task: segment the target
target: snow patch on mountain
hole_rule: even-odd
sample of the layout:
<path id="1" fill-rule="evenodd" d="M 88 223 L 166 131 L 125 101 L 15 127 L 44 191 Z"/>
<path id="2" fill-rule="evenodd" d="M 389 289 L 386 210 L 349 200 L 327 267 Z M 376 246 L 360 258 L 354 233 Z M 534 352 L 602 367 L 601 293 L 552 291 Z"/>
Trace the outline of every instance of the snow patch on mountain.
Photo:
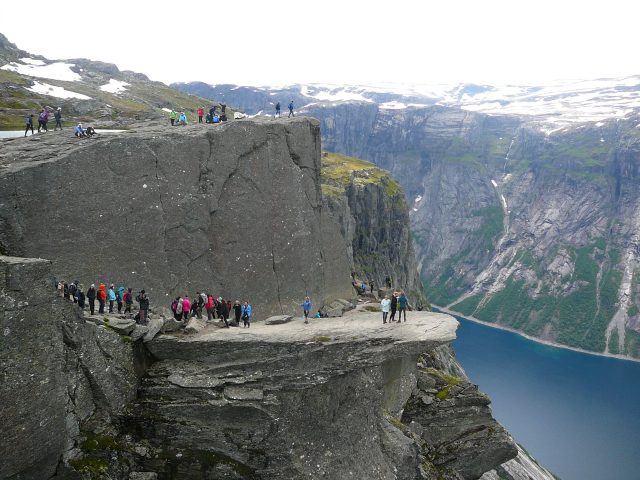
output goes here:
<path id="1" fill-rule="evenodd" d="M 126 82 L 113 79 L 110 79 L 108 83 L 100 87 L 100 90 L 114 94 L 118 94 L 126 91 L 128 86 L 130 86 L 130 84 Z"/>
<path id="2" fill-rule="evenodd" d="M 92 98 L 89 96 L 75 92 L 70 91 L 60 87 L 34 81 L 34 85 L 27 88 L 27 90 L 43 95 L 64 99 L 75 98 L 83 100 L 88 100 Z"/>
<path id="3" fill-rule="evenodd" d="M 81 76 L 70 69 L 76 65 L 63 62 L 58 62 L 46 65 L 33 62 L 41 62 L 33 59 L 31 62 L 27 63 L 12 62 L 1 67 L 0 69 L 11 71 L 24 75 L 48 79 L 66 81 L 77 81 L 81 80 Z"/>

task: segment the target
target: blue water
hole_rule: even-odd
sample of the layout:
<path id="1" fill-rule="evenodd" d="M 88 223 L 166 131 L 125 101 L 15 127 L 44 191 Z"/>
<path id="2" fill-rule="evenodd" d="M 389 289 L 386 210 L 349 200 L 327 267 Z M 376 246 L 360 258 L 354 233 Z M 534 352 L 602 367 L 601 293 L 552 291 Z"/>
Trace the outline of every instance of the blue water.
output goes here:
<path id="1" fill-rule="evenodd" d="M 459 361 L 473 382 L 491 397 L 494 416 L 510 431 L 516 441 L 524 446 L 538 461 L 563 480 L 640 480 L 640 363 L 590 355 L 543 345 L 526 339 L 513 333 L 492 328 L 459 318 L 461 323 L 454 346 Z"/>

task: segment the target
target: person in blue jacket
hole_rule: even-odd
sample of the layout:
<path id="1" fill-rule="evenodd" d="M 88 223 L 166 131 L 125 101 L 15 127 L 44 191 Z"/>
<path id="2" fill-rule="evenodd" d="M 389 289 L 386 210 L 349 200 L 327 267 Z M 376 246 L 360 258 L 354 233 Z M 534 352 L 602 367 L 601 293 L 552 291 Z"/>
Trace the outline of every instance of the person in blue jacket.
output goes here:
<path id="1" fill-rule="evenodd" d="M 402 317 L 403 311 L 404 313 L 404 320 L 406 323 L 406 312 L 408 304 L 408 299 L 404 291 L 401 291 L 400 295 L 398 299 L 399 315 L 397 323 L 401 323 Z"/>
<path id="2" fill-rule="evenodd" d="M 250 326 L 250 321 L 252 310 L 251 305 L 246 301 L 245 301 L 242 306 L 242 318 L 244 323 L 244 327 L 249 328 Z"/>
<path id="3" fill-rule="evenodd" d="M 288 119 L 289 118 L 292 116 L 294 116 L 295 118 L 294 112 L 294 108 L 293 101 L 291 101 L 288 107 L 289 111 Z"/>
<path id="4" fill-rule="evenodd" d="M 309 313 L 311 309 L 312 303 L 309 296 L 306 296 L 304 301 L 302 305 L 305 319 L 304 323 L 308 323 L 308 319 Z"/>
<path id="5" fill-rule="evenodd" d="M 82 124 L 78 124 L 76 128 L 74 130 L 74 135 L 77 137 L 84 137 L 86 136 L 85 132 L 82 127 Z"/>
<path id="6" fill-rule="evenodd" d="M 178 125 L 187 125 L 187 118 L 185 112 L 181 112 L 178 121 Z"/>
<path id="7" fill-rule="evenodd" d="M 113 284 L 112 283 L 108 291 L 109 311 L 109 313 L 113 313 L 113 304 L 115 300 L 116 302 L 116 295 Z"/>
<path id="8" fill-rule="evenodd" d="M 116 296 L 118 311 L 118 313 L 121 313 L 122 308 L 123 304 L 123 301 L 125 290 L 124 286 L 120 286 L 118 289 Z"/>

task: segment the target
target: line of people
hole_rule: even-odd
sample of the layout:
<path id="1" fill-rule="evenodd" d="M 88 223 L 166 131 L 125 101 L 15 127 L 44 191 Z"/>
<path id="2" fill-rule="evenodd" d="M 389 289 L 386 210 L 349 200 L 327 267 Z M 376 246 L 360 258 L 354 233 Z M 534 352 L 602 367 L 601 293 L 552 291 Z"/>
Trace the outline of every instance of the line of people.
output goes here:
<path id="1" fill-rule="evenodd" d="M 226 104 L 221 103 L 219 104 L 220 110 L 220 115 L 217 114 L 218 105 L 212 105 L 205 117 L 205 112 L 204 107 L 198 107 L 196 112 L 198 119 L 198 123 L 203 123 L 203 118 L 205 123 L 215 123 L 226 122 L 228 119 L 226 113 Z M 169 118 L 171 126 L 182 125 L 188 125 L 188 119 L 186 113 L 182 110 L 179 115 L 173 108 L 169 113 Z"/>
<path id="2" fill-rule="evenodd" d="M 44 132 L 48 132 L 48 124 L 50 113 L 49 111 L 50 107 L 43 107 L 39 113 L 38 118 L 38 133 Z M 25 132 L 24 136 L 26 137 L 29 130 L 30 130 L 32 135 L 34 134 L 34 130 L 33 123 L 34 114 L 30 114 L 25 117 Z M 56 131 L 59 127 L 62 131 L 62 114 L 61 107 L 58 107 L 53 113 L 55 121 L 55 126 L 54 131 Z"/>
<path id="3" fill-rule="evenodd" d="M 114 313 L 114 304 L 117 304 L 117 313 L 132 314 L 133 296 L 132 288 L 121 286 L 117 289 L 112 283 L 107 291 L 105 283 L 100 283 L 98 289 L 92 283 L 85 293 L 83 285 L 77 280 L 70 283 L 62 280 L 57 283 L 56 288 L 60 296 L 73 301 L 83 311 L 88 303 L 91 316 L 95 314 L 95 304 L 97 300 L 99 306 L 98 313 L 104 315 L 106 306 L 108 302 L 108 313 Z M 149 300 L 144 289 L 142 289 L 135 299 L 139 304 L 139 310 L 135 320 L 144 325 L 148 322 Z"/>
<path id="4" fill-rule="evenodd" d="M 402 319 L 402 315 L 404 312 L 404 320 L 406 323 L 406 312 L 408 307 L 409 301 L 404 291 L 394 291 L 390 299 L 388 294 L 380 302 L 383 320 L 383 324 L 395 322 L 395 318 L 396 312 L 399 312 L 397 323 L 400 323 Z M 387 322 L 387 317 L 389 318 Z"/>
<path id="5" fill-rule="evenodd" d="M 221 297 L 216 298 L 213 294 L 208 294 L 204 292 L 196 292 L 194 298 L 190 299 L 188 295 L 181 297 L 176 297 L 170 307 L 175 319 L 178 321 L 184 320 L 185 322 L 191 317 L 203 318 L 203 309 L 207 313 L 207 321 L 212 321 L 217 318 L 224 322 L 226 328 L 233 326 L 239 326 L 242 319 L 244 328 L 250 328 L 252 309 L 251 305 L 246 300 L 241 304 L 238 300 L 232 305 L 230 300 L 226 300 Z M 229 323 L 230 311 L 233 310 L 235 318 L 235 322 Z"/>

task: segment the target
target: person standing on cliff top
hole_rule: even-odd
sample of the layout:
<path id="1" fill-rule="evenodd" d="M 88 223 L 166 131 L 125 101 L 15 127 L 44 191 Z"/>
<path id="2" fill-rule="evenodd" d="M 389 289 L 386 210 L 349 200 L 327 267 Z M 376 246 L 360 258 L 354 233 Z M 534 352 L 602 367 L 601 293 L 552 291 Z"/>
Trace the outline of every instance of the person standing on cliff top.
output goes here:
<path id="1" fill-rule="evenodd" d="M 275 106 L 275 112 L 276 110 L 275 117 L 280 118 L 281 116 L 281 107 L 280 102 L 277 102 Z"/>
<path id="2" fill-rule="evenodd" d="M 197 111 L 198 121 L 199 124 L 203 123 L 204 109 L 203 107 L 198 107 Z"/>
<path id="3" fill-rule="evenodd" d="M 99 306 L 99 312 L 97 313 L 105 314 L 104 309 L 107 296 L 106 293 L 106 285 L 102 283 L 99 286 L 98 296 Z"/>
<path id="4" fill-rule="evenodd" d="M 390 323 L 395 321 L 395 317 L 397 309 L 398 301 L 398 292 L 393 292 L 392 296 L 391 297 L 390 309 L 391 313 L 389 320 Z"/>
<path id="5" fill-rule="evenodd" d="M 408 299 L 406 296 L 404 291 L 401 291 L 398 300 L 399 310 L 398 323 L 400 323 L 402 319 L 402 314 L 404 311 L 404 320 L 406 323 L 406 311 L 408 304 Z"/>
<path id="6" fill-rule="evenodd" d="M 301 306 L 303 307 L 304 321 L 305 324 L 308 324 L 308 318 L 312 305 L 312 301 L 311 301 L 309 296 L 306 296 L 304 301 L 302 305 Z"/>
<path id="7" fill-rule="evenodd" d="M 289 117 L 294 116 L 295 118 L 294 112 L 294 108 L 293 101 L 291 101 L 288 107 L 289 109 L 289 113 L 288 118 L 291 118 Z"/>
<path id="8" fill-rule="evenodd" d="M 389 298 L 389 295 L 385 295 L 384 299 L 381 302 L 381 309 L 383 317 L 383 324 L 387 324 L 387 317 L 390 309 L 391 301 Z"/>
<path id="9" fill-rule="evenodd" d="M 95 311 L 95 302 L 97 293 L 96 291 L 95 284 L 91 284 L 90 288 L 88 289 L 86 293 L 86 297 L 88 300 L 91 315 L 94 315 Z"/>
<path id="10" fill-rule="evenodd" d="M 29 114 L 25 119 L 26 127 L 24 136 L 26 137 L 29 130 L 31 130 L 31 134 L 33 135 L 34 134 L 33 123 L 33 114 Z"/>
<path id="11" fill-rule="evenodd" d="M 61 119 L 61 107 L 58 107 L 56 111 L 54 113 L 54 117 L 56 122 L 55 125 L 54 130 L 55 132 L 58 128 L 59 126 L 60 130 L 62 130 Z"/>
<path id="12" fill-rule="evenodd" d="M 169 112 L 169 117 L 171 125 L 171 126 L 175 126 L 175 121 L 177 118 L 177 112 L 174 112 L 176 111 L 172 109 L 170 113 Z"/>
<path id="13" fill-rule="evenodd" d="M 132 292 L 132 288 L 130 287 L 129 287 L 123 296 L 124 305 L 125 305 L 124 313 L 131 313 L 131 309 L 133 302 Z"/>
<path id="14" fill-rule="evenodd" d="M 249 328 L 250 328 L 250 320 L 252 312 L 252 308 L 248 301 L 245 301 L 242 306 L 242 316 L 241 314 L 244 323 L 244 327 Z"/>
<path id="15" fill-rule="evenodd" d="M 116 297 L 115 288 L 113 284 L 111 284 L 108 293 L 109 309 L 109 313 L 113 313 L 113 307 L 115 300 L 116 302 Z"/>

